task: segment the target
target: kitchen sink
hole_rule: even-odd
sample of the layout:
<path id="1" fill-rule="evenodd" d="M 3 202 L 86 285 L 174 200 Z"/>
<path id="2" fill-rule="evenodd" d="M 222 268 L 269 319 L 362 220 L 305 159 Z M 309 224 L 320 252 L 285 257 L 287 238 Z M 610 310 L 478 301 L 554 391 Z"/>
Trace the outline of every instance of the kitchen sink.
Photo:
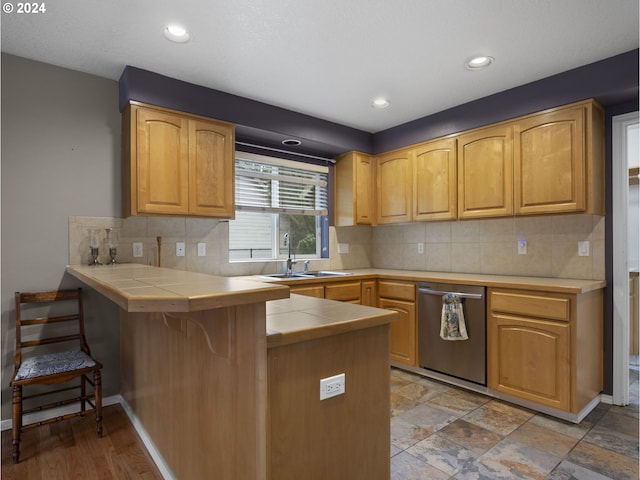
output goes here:
<path id="1" fill-rule="evenodd" d="M 262 275 L 262 276 L 270 278 L 288 279 L 292 280 L 297 279 L 328 277 L 345 276 L 352 274 L 348 272 L 324 271 L 310 271 L 305 273 L 301 272 L 296 272 L 289 274 L 285 273 L 267 274 Z"/>
<path id="2" fill-rule="evenodd" d="M 323 271 L 310 271 L 303 275 L 305 275 L 313 277 L 325 277 L 344 276 L 351 275 L 351 273 L 349 272 L 324 271 Z"/>
<path id="3" fill-rule="evenodd" d="M 314 276 L 301 273 L 294 273 L 290 274 L 284 273 L 279 273 L 275 274 L 265 274 L 261 275 L 264 277 L 275 278 L 286 279 L 307 278 L 314 278 L 312 277 Z"/>

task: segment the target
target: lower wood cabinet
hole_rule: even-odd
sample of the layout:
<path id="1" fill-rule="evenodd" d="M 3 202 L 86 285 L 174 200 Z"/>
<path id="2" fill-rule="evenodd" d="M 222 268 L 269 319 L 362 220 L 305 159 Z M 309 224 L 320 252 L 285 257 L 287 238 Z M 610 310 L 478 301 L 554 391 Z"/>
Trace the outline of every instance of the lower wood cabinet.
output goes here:
<path id="1" fill-rule="evenodd" d="M 353 281 L 351 282 L 343 282 L 329 283 L 325 285 L 325 297 L 323 298 L 334 300 L 358 304 L 361 304 L 361 281 Z"/>
<path id="2" fill-rule="evenodd" d="M 399 315 L 398 319 L 391 324 L 391 352 L 390 350 L 391 360 L 413 366 L 417 366 L 417 340 L 416 289 L 415 282 L 410 282 L 387 280 L 378 280 L 378 307 L 396 311 Z"/>
<path id="3" fill-rule="evenodd" d="M 361 302 L 361 283 L 359 280 L 348 282 L 329 282 L 321 284 L 317 283 L 313 284 L 295 285 L 289 287 L 291 293 L 346 302 L 360 304 Z"/>
<path id="4" fill-rule="evenodd" d="M 324 285 L 303 285 L 295 287 L 290 287 L 290 293 L 320 298 L 324 298 Z"/>
<path id="5" fill-rule="evenodd" d="M 361 282 L 361 304 L 363 305 L 375 307 L 378 305 L 377 296 L 377 280 L 366 280 Z"/>
<path id="6" fill-rule="evenodd" d="M 488 298 L 488 387 L 498 392 L 570 413 L 577 414 L 599 395 L 602 389 L 602 289 L 582 294 L 563 294 L 490 288 Z"/>

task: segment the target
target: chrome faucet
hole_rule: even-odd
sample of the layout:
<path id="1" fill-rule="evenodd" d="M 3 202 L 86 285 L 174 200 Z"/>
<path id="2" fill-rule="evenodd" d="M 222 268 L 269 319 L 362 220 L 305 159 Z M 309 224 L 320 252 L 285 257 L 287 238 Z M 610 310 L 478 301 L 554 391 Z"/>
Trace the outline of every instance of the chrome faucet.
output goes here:
<path id="1" fill-rule="evenodd" d="M 288 257 L 286 263 L 286 275 L 290 277 L 293 273 L 293 266 L 298 262 L 291 258 L 292 250 L 290 234 L 288 232 L 283 235 L 284 240 L 288 247 Z"/>

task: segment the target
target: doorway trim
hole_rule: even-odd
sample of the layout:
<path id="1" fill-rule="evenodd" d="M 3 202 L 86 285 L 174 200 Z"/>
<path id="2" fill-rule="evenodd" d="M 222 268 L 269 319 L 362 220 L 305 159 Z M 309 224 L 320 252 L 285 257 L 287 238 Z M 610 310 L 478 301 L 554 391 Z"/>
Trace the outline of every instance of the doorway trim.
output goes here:
<path id="1" fill-rule="evenodd" d="M 612 213 L 613 235 L 613 366 L 613 405 L 627 405 L 629 401 L 629 286 L 627 233 L 628 229 L 628 173 L 627 150 L 627 126 L 638 122 L 638 112 L 634 112 L 612 117 Z"/>

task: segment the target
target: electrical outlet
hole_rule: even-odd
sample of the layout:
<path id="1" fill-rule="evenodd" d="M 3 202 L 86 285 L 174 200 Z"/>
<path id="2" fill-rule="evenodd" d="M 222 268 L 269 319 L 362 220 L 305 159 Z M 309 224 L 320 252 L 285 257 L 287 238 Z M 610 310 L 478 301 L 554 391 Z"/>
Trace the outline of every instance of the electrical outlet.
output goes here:
<path id="1" fill-rule="evenodd" d="M 424 243 L 419 243 L 417 244 L 418 254 L 423 254 L 424 252 Z"/>
<path id="2" fill-rule="evenodd" d="M 578 255 L 581 256 L 589 256 L 590 254 L 590 242 L 588 241 L 579 241 L 578 244 Z"/>
<path id="3" fill-rule="evenodd" d="M 143 243 L 141 242 L 133 242 L 132 246 L 133 250 L 133 257 L 143 257 Z"/>
<path id="4" fill-rule="evenodd" d="M 349 252 L 349 244 L 347 243 L 338 243 L 338 253 L 341 254 L 348 254 Z"/>
<path id="5" fill-rule="evenodd" d="M 176 256 L 179 257 L 184 257 L 185 255 L 185 242 L 176 242 Z"/>
<path id="6" fill-rule="evenodd" d="M 527 241 L 523 239 L 519 239 L 521 240 L 518 240 L 518 254 L 521 255 L 527 255 Z"/>
<path id="7" fill-rule="evenodd" d="M 206 256 L 206 244 L 202 242 L 198 242 L 200 243 L 197 243 L 197 256 Z"/>
<path id="8" fill-rule="evenodd" d="M 320 400 L 324 400 L 335 396 L 340 395 L 345 393 L 345 374 L 343 373 L 335 376 L 325 378 L 320 380 Z"/>

